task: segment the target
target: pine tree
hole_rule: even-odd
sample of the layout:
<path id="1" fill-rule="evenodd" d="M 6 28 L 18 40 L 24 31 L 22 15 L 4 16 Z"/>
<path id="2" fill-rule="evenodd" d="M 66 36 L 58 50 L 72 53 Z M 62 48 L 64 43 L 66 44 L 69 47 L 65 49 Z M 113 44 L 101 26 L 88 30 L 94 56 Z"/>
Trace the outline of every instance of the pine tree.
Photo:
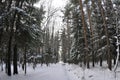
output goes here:
<path id="1" fill-rule="evenodd" d="M 0 7 L 1 8 L 2 8 L 0 12 L 0 28 L 1 26 L 0 31 L 1 29 L 0 36 L 0 44 L 1 42 L 1 41 L 5 43 L 1 43 L 8 47 L 5 49 L 8 49 L 5 56 L 6 69 L 6 73 L 10 76 L 11 76 L 11 67 L 12 57 L 13 59 L 13 74 L 18 74 L 17 67 L 18 58 L 19 53 L 18 55 L 19 50 L 26 46 L 30 48 L 30 47 L 41 46 L 41 34 L 42 36 L 41 24 L 44 17 L 45 16 L 43 16 L 45 12 L 42 5 L 40 9 L 34 7 L 33 4 L 40 0 L 33 0 L 35 1 L 27 0 L 29 1 L 24 0 L 20 1 L 6 0 L 3 1 L 0 1 L 0 4 L 3 4 Z M 22 5 L 26 3 L 28 4 L 24 5 Z M 12 54 L 13 56 L 13 57 L 11 56 Z"/>

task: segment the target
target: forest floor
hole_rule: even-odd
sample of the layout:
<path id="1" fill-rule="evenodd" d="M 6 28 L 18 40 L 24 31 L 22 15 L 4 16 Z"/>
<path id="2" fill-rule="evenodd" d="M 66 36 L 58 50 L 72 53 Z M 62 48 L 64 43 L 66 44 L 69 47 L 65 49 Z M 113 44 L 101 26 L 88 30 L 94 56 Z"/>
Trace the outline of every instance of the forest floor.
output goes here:
<path id="1" fill-rule="evenodd" d="M 120 80 L 120 65 L 118 65 L 118 67 L 116 71 L 116 74 L 114 71 L 110 71 L 107 66 L 107 63 L 105 62 L 103 62 L 103 66 L 101 68 L 98 63 L 98 65 L 95 65 L 94 69 L 92 66 L 90 69 L 86 69 L 85 67 L 80 67 L 79 65 L 71 64 L 73 65 L 66 64 L 67 70 L 70 72 L 68 73 L 75 76 L 79 79 L 76 80 Z"/>
<path id="2" fill-rule="evenodd" d="M 51 64 L 51 65 L 47 67 L 46 65 L 40 66 L 42 65 L 37 65 L 37 66 L 34 70 L 32 66 L 33 65 L 28 65 L 27 72 L 26 76 L 25 74 L 24 76 L 24 72 L 20 67 L 19 70 L 19 74 L 17 75 L 13 75 L 10 77 L 5 74 L 5 72 L 1 72 L 0 70 L 0 80 L 119 80 L 120 78 L 120 67 L 118 67 L 116 76 L 115 78 L 115 73 L 112 71 L 108 70 L 106 65 L 105 64 L 102 68 L 98 66 L 95 66 L 95 68 L 88 69 L 80 67 L 77 65 L 72 64 L 70 65 L 66 63 L 67 64 L 63 63 L 59 63 L 55 64 Z"/>

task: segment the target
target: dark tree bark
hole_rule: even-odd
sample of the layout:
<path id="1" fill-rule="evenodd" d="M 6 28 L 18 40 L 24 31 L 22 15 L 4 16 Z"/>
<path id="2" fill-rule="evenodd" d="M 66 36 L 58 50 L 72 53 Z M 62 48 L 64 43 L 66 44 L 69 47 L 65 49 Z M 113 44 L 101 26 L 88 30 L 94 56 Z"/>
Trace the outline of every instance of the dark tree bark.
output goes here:
<path id="1" fill-rule="evenodd" d="M 101 55 L 100 58 L 100 65 L 102 68 L 102 61 L 103 63 L 102 57 Z"/>
<path id="2" fill-rule="evenodd" d="M 0 32 L 0 46 L 1 44 L 3 33 L 3 29 L 1 29 Z"/>
<path id="3" fill-rule="evenodd" d="M 16 35 L 16 31 L 18 30 L 20 19 L 21 18 L 19 14 L 15 14 L 19 17 L 17 17 L 16 25 L 15 23 L 16 30 L 14 34 L 15 38 L 15 42 L 16 42 L 14 46 L 14 50 L 13 59 L 13 72 L 14 76 L 16 74 L 18 74 L 17 62 L 18 58 L 17 48 Z M 20 2 L 18 2 L 17 6 L 21 5 L 20 6 L 21 9 L 23 2 L 22 0 L 20 5 Z"/>
<path id="4" fill-rule="evenodd" d="M 114 66 L 116 63 L 116 56 L 114 56 Z"/>
<path id="5" fill-rule="evenodd" d="M 3 58 L 1 58 L 1 71 L 3 71 Z"/>
<path id="6" fill-rule="evenodd" d="M 1 59 L 1 71 L 3 71 L 3 66 L 2 62 L 3 62 L 1 57 L 0 61 Z"/>
<path id="7" fill-rule="evenodd" d="M 3 33 L 3 29 L 1 29 L 0 32 L 0 48 L 1 46 L 2 37 Z M 1 71 L 3 71 L 3 57 L 2 58 L 1 56 L 1 67 Z M 3 54 L 3 53 L 2 54 L 1 52 L 2 56 L 1 54 L 2 57 L 4 55 Z M 2 51 L 3 52 L 3 48 L 2 46 Z"/>
<path id="8" fill-rule="evenodd" d="M 95 67 L 95 58 L 94 51 L 92 51 L 92 66 Z"/>
<path id="9" fill-rule="evenodd" d="M 24 52 L 24 65 L 25 75 L 27 70 L 26 63 L 26 55 L 27 51 L 26 53 L 27 50 L 25 45 Z"/>
<path id="10" fill-rule="evenodd" d="M 12 50 L 11 52 L 12 45 L 11 47 L 12 41 L 12 32 L 11 35 L 9 39 L 8 46 L 8 51 L 7 60 L 6 64 L 7 63 L 6 65 L 7 71 L 8 76 L 11 76 L 11 56 Z"/>
<path id="11" fill-rule="evenodd" d="M 17 13 L 16 10 L 13 15 L 12 23 L 11 21 L 9 24 L 10 28 L 11 27 L 9 40 L 8 43 L 8 49 L 7 60 L 6 65 L 8 70 L 7 71 L 8 76 L 11 76 L 11 58 L 12 50 L 11 52 L 12 46 L 12 39 L 14 35 L 13 36 L 14 31 L 13 27 L 16 25 L 14 25 Z M 19 1 L 16 1 L 16 5 L 14 5 L 18 7 L 19 5 Z"/>
<path id="12" fill-rule="evenodd" d="M 13 72 L 14 76 L 16 74 L 18 74 L 17 62 L 18 58 L 17 53 L 17 44 L 15 44 L 14 48 L 13 61 Z"/>

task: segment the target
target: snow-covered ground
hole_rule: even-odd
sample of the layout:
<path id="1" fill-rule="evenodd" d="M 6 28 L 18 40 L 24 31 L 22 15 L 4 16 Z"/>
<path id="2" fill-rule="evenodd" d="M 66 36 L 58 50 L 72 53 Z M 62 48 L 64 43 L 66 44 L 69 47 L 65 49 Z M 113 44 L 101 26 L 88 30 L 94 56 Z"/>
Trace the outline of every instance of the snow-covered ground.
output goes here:
<path id="1" fill-rule="evenodd" d="M 96 68 L 86 69 L 84 67 L 84 69 L 78 66 L 79 65 L 70 64 L 70 65 L 66 63 L 67 64 L 62 63 L 59 63 L 55 64 L 51 64 L 48 68 L 46 65 L 40 66 L 42 65 L 37 65 L 37 68 L 36 66 L 35 71 L 32 66 L 33 65 L 29 65 L 27 69 L 27 75 L 24 75 L 24 70 L 23 72 L 21 68 L 19 68 L 19 74 L 17 75 L 13 75 L 10 77 L 5 74 L 5 72 L 1 72 L 0 70 L 0 80 L 120 80 L 120 68 L 116 69 L 118 70 L 116 77 L 116 79 L 114 73 L 114 72 L 107 69 L 105 65 L 103 68 L 102 68 L 98 66 L 94 67 Z"/>
<path id="2" fill-rule="evenodd" d="M 80 67 L 77 65 L 71 64 L 73 65 L 66 64 L 67 71 L 69 71 L 69 74 L 72 75 L 76 76 L 78 79 L 79 80 L 120 80 L 120 65 L 118 68 L 116 72 L 116 76 L 114 71 L 110 71 L 107 67 L 106 63 L 104 61 L 104 65 L 105 66 L 101 67 L 98 65 L 97 64 L 95 68 L 86 69 L 81 67 Z"/>
<path id="3" fill-rule="evenodd" d="M 27 75 L 24 75 L 24 71 L 23 71 L 21 70 L 23 69 L 19 68 L 19 75 L 13 75 L 10 77 L 5 74 L 5 72 L 0 72 L 0 80 L 75 80 L 77 79 L 72 79 L 72 76 L 67 73 L 68 72 L 64 64 L 62 63 L 58 63 L 56 64 L 51 64 L 51 65 L 47 67 L 46 65 L 40 66 L 42 65 L 37 65 L 37 68 L 36 66 L 35 71 L 32 66 L 33 65 L 29 65 L 27 69 Z"/>

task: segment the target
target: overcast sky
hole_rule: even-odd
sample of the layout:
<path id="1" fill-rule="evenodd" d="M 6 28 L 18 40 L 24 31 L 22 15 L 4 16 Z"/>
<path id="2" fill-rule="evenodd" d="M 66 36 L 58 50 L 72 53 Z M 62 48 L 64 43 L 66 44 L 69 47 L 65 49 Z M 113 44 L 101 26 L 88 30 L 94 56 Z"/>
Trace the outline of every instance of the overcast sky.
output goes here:
<path id="1" fill-rule="evenodd" d="M 52 5 L 57 8 L 58 7 L 59 7 L 63 8 L 65 5 L 67 0 L 39 0 L 42 1 L 47 2 L 52 1 Z M 34 5 L 38 7 L 40 6 L 40 3 L 38 3 L 36 4 Z"/>
<path id="2" fill-rule="evenodd" d="M 53 0 L 53 5 L 56 7 L 64 7 L 65 3 L 66 5 L 66 0 Z"/>
<path id="3" fill-rule="evenodd" d="M 52 8 L 56 9 L 54 8 L 60 9 L 64 9 L 64 7 L 68 0 L 40 0 L 40 2 L 34 5 L 37 7 L 41 7 L 40 6 L 41 3 L 46 5 L 47 6 L 48 5 L 47 2 L 52 1 Z M 55 19 L 55 29 L 56 31 L 61 29 L 62 27 L 62 18 L 59 16 L 63 16 L 63 15 L 60 10 L 54 15 L 58 15 L 57 16 Z"/>

